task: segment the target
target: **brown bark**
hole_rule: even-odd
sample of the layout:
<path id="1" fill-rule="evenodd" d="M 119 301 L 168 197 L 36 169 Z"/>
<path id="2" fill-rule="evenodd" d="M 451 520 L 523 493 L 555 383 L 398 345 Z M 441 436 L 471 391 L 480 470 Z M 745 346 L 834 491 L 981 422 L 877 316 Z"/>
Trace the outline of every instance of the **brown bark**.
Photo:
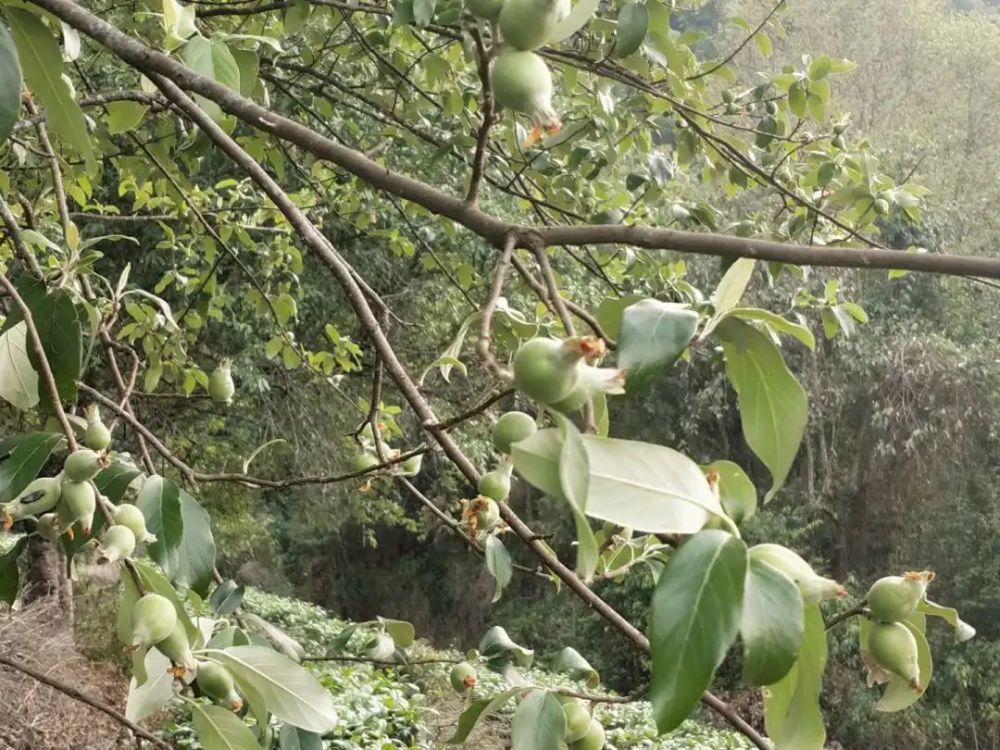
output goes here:
<path id="1" fill-rule="evenodd" d="M 24 554 L 25 564 L 25 579 L 21 594 L 22 603 L 26 605 L 43 598 L 52 597 L 58 602 L 64 614 L 66 625 L 73 626 L 73 606 L 72 583 L 67 574 L 66 559 L 62 548 L 36 537 L 30 539 Z"/>

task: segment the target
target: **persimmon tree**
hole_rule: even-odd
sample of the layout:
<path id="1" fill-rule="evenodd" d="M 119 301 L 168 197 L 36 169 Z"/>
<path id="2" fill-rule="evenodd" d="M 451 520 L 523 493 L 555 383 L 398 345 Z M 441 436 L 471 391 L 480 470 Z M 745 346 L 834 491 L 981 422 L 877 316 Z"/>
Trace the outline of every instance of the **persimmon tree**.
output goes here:
<path id="1" fill-rule="evenodd" d="M 942 618 L 962 639 L 972 635 L 955 611 L 928 600 L 929 571 L 888 575 L 841 615 L 824 621 L 823 602 L 849 593 L 785 546 L 744 544 L 739 526 L 758 510 L 758 491 L 745 470 L 723 454 L 702 465 L 675 449 L 614 434 L 614 406 L 698 357 L 723 370 L 737 395 L 745 442 L 771 475 L 761 503 L 779 493 L 794 463 L 808 415 L 807 394 L 785 361 L 788 348 L 814 349 L 817 325 L 829 337 L 851 333 L 868 319 L 863 308 L 814 271 L 824 266 L 1000 279 L 1000 260 L 918 248 L 887 250 L 876 241 L 881 217 L 919 223 L 922 187 L 882 172 L 874 150 L 836 107 L 831 82 L 853 66 L 817 51 L 775 74 L 742 82 L 731 65 L 738 55 L 769 54 L 784 3 L 743 24 L 747 36 L 734 50 L 718 50 L 687 25 L 689 3 L 540 0 L 397 0 L 391 4 L 314 0 L 77 5 L 70 0 L 0 0 L 0 185 L 6 315 L 0 334 L 0 395 L 36 427 L 5 437 L 0 481 L 5 527 L 0 592 L 8 603 L 18 595 L 20 554 L 43 539 L 72 557 L 91 550 L 122 573 L 118 632 L 135 657 L 126 726 L 174 701 L 188 701 L 205 748 L 289 747 L 314 741 L 336 722 L 331 698 L 298 662 L 304 656 L 274 627 L 240 610 L 241 589 L 218 575 L 210 519 L 198 499 L 199 487 L 213 481 L 267 489 L 338 482 L 393 483 L 412 495 L 485 560 L 500 598 L 513 575 L 541 575 L 580 598 L 651 660 L 652 679 L 627 698 L 605 695 L 585 655 L 567 647 L 555 662 L 590 691 L 540 689 L 522 675 L 534 653 L 493 626 L 450 680 L 470 701 L 450 741 L 461 744 L 479 719 L 516 700 L 510 732 L 515 749 L 600 748 L 604 730 L 590 718 L 590 703 L 649 697 L 660 732 L 672 731 L 702 702 L 759 748 L 822 749 L 826 734 L 819 706 L 828 628 L 854 615 L 862 619 L 860 648 L 882 711 L 903 711 L 918 700 L 933 676 L 926 618 Z M 335 392 L 345 372 L 370 378 L 348 473 L 267 477 L 186 463 L 138 416 L 136 390 L 204 391 L 219 410 L 241 397 L 225 356 L 206 364 L 214 322 L 237 317 L 267 321 L 259 353 Z M 385 246 L 400 266 L 433 271 L 475 309 L 452 312 L 455 336 L 403 354 L 393 331 L 422 321 L 402 321 L 364 263 L 350 264 L 334 239 L 345 234 Z M 575 561 L 563 560 L 508 502 L 512 482 L 557 500 L 575 530 Z M 641 565 L 657 577 L 644 634 L 593 591 L 593 582 L 620 578 Z M 716 668 L 732 648 L 741 653 L 743 681 L 763 693 L 766 736 L 710 691 Z M 299 301 L 321 272 L 335 280 L 354 319 L 320 321 L 326 338 L 297 337 Z M 402 660 L 415 635 L 409 623 L 382 619 L 367 625 L 371 660 Z M 430 497 L 416 485 L 428 451 L 446 458 L 465 490 L 460 497 Z M 479 424 L 496 449 L 491 465 L 478 467 L 453 433 Z M 128 258 L 163 250 L 170 266 L 153 284 L 136 282 Z M 459 372 L 484 383 L 486 397 L 465 405 L 439 395 Z M 721 279 L 704 288 L 688 270 L 686 254 L 721 258 Z M 498 695 L 480 695 L 475 676 L 481 667 L 499 671 L 511 685 Z M 766 284 L 787 301 L 780 311 L 745 302 L 754 284 Z M 511 544 L 525 545 L 538 567 L 513 564 Z M 492 275 L 480 284 L 472 258 L 485 258 Z M 512 395 L 519 409 L 501 415 L 496 404 Z M 220 281 L 225 266 L 239 268 L 238 282 Z"/>

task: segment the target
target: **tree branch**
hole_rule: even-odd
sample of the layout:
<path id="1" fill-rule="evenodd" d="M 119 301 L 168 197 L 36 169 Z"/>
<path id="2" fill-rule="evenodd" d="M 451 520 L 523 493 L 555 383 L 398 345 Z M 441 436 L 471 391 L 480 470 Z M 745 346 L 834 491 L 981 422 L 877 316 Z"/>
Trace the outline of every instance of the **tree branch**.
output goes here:
<path id="1" fill-rule="evenodd" d="M 484 172 L 489 135 L 494 119 L 494 98 L 490 73 L 491 59 L 481 35 L 477 27 L 471 26 L 470 33 L 476 47 L 477 67 L 482 89 L 480 110 L 482 119 L 478 133 L 472 171 L 466 201 L 474 205 L 478 203 L 479 188 Z"/>

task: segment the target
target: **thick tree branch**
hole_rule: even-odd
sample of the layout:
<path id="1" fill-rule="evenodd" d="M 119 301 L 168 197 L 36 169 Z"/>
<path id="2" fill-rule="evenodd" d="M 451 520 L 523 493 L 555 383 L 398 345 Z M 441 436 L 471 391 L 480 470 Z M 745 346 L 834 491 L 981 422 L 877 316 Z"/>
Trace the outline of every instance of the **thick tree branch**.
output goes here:
<path id="1" fill-rule="evenodd" d="M 512 225 L 486 213 L 462 199 L 413 178 L 393 172 L 363 154 L 335 142 L 294 121 L 274 113 L 210 79 L 197 74 L 176 61 L 153 50 L 69 0 L 29 0 L 102 44 L 145 74 L 162 74 L 186 90 L 201 94 L 246 123 L 295 144 L 318 157 L 334 163 L 374 187 L 414 202 L 432 212 L 457 222 L 499 247 L 511 230 L 517 232 L 519 246 L 530 247 L 532 242 L 549 245 L 626 244 L 647 248 L 731 258 L 745 257 L 802 265 L 921 271 L 950 275 L 1000 278 L 1000 258 L 911 253 L 873 248 L 861 249 L 827 248 L 650 227 L 615 225 L 591 225 L 544 227 L 527 227 Z"/>

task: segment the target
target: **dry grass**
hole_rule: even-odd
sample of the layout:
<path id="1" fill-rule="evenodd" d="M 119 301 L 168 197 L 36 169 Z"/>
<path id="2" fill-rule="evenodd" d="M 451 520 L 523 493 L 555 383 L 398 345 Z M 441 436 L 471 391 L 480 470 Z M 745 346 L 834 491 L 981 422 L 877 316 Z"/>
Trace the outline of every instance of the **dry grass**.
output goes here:
<path id="1" fill-rule="evenodd" d="M 0 750 L 110 750 L 114 748 L 136 748 L 135 740 L 115 722 L 101 713 L 16 671 L 0 666 Z M 123 711 L 127 690 L 127 681 L 114 667 L 89 661 L 75 649 L 71 630 L 55 601 L 41 600 L 15 612 L 0 611 L 0 647 L 6 655 L 44 673 L 71 684 L 89 696 Z"/>

